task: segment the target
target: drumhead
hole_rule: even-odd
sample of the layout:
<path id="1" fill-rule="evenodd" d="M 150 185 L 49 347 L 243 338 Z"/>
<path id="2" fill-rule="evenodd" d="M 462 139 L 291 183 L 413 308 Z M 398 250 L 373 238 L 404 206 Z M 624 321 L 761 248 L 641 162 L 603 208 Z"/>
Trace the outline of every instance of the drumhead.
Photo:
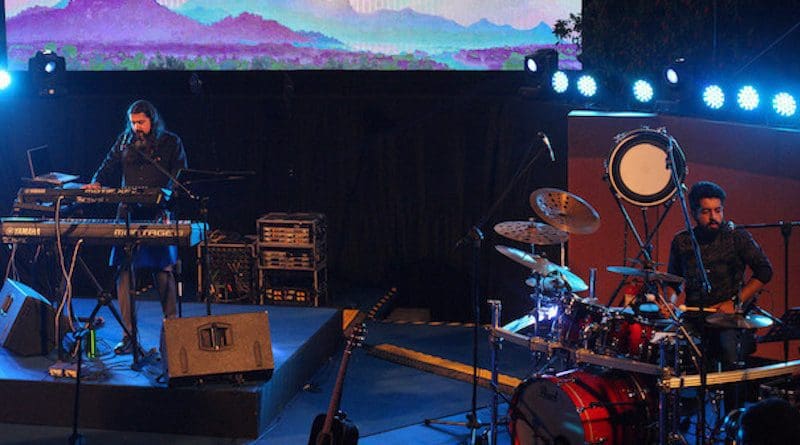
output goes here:
<path id="1" fill-rule="evenodd" d="M 618 137 L 618 143 L 612 150 L 607 161 L 607 176 L 614 191 L 623 199 L 635 205 L 646 207 L 658 205 L 670 199 L 676 191 L 669 167 L 669 151 L 670 145 L 673 150 L 679 184 L 684 181 L 687 171 L 684 155 L 676 140 L 663 131 L 643 128 L 631 131 Z"/>

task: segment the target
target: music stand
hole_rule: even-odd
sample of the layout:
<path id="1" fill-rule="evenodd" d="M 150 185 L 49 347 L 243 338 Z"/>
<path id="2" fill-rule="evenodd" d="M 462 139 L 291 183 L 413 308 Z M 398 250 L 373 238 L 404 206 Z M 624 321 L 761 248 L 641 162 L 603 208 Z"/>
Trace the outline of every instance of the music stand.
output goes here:
<path id="1" fill-rule="evenodd" d="M 787 310 L 780 318 L 780 323 L 775 323 L 765 335 L 758 338 L 758 342 L 761 343 L 794 340 L 800 339 L 800 307 L 794 307 Z"/>
<path id="2" fill-rule="evenodd" d="M 201 235 L 201 263 L 203 272 L 200 279 L 201 298 L 205 299 L 206 307 L 206 315 L 211 315 L 211 294 L 208 288 L 210 281 L 208 255 L 208 209 L 209 197 L 191 193 L 194 190 L 192 186 L 212 183 L 216 184 L 242 180 L 247 177 L 256 175 L 254 171 L 215 171 L 192 169 L 180 169 L 176 176 L 176 183 L 180 184 L 188 198 L 199 202 L 199 210 L 203 233 Z"/>

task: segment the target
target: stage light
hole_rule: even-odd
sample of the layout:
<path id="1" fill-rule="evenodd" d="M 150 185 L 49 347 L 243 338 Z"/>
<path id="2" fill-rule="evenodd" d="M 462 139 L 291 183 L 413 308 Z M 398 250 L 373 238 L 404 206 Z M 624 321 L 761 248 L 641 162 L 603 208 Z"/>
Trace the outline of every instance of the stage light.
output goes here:
<path id="1" fill-rule="evenodd" d="M 702 99 L 705 105 L 710 109 L 717 110 L 723 107 L 725 103 L 725 95 L 722 89 L 719 85 L 713 84 L 704 88 L 702 95 Z"/>
<path id="2" fill-rule="evenodd" d="M 792 95 L 786 92 L 779 92 L 773 97 L 772 104 L 774 110 L 779 116 L 786 117 L 790 117 L 794 115 L 796 111 L 797 107 L 796 101 Z"/>
<path id="3" fill-rule="evenodd" d="M 558 53 L 555 49 L 549 48 L 544 48 L 535 51 L 533 54 L 525 56 L 525 61 L 524 68 L 528 76 L 528 83 L 534 87 L 540 89 L 540 92 L 546 92 L 551 88 L 552 76 L 558 69 Z"/>
<path id="4" fill-rule="evenodd" d="M 755 110 L 759 105 L 760 100 L 759 95 L 757 91 L 754 87 L 750 85 L 746 85 L 739 90 L 737 94 L 737 102 L 739 106 L 742 110 L 749 111 Z"/>
<path id="5" fill-rule="evenodd" d="M 30 58 L 28 62 L 28 69 L 31 82 L 33 86 L 41 96 L 53 96 L 65 93 L 62 80 L 63 74 L 66 70 L 66 62 L 64 57 L 58 55 L 54 52 L 49 50 L 43 50 L 36 53 L 34 57 Z"/>
<path id="6" fill-rule="evenodd" d="M 634 99 L 639 102 L 644 103 L 650 102 L 654 96 L 654 90 L 652 85 L 648 81 L 641 79 L 634 81 L 632 89 Z"/>
<path id="7" fill-rule="evenodd" d="M 562 71 L 556 71 L 552 77 L 551 84 L 553 91 L 559 94 L 566 92 L 569 86 L 569 79 L 567 75 Z"/>
<path id="8" fill-rule="evenodd" d="M 525 70 L 531 73 L 534 73 L 538 71 L 538 66 L 535 60 L 530 56 L 526 56 L 525 61 Z"/>
<path id="9" fill-rule="evenodd" d="M 12 79 L 8 71 L 4 70 L 0 70 L 0 90 L 3 90 L 9 87 L 12 81 Z"/>
<path id="10" fill-rule="evenodd" d="M 678 84 L 680 80 L 679 75 L 675 68 L 671 67 L 667 67 L 664 72 L 664 77 L 667 83 L 674 86 Z"/>
<path id="11" fill-rule="evenodd" d="M 580 94 L 585 97 L 592 97 L 596 95 L 598 89 L 597 82 L 593 76 L 585 74 L 579 77 L 577 81 L 577 88 Z"/>

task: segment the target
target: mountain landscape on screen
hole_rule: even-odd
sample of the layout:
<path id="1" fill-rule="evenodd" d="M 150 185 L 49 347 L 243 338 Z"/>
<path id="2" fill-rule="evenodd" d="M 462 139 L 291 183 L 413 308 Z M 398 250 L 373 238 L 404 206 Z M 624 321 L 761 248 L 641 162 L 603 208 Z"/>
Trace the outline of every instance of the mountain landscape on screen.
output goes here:
<path id="1" fill-rule="evenodd" d="M 444 16 L 418 12 L 408 7 L 396 10 L 356 11 L 347 0 L 223 0 L 63 0 L 46 7 L 47 0 L 14 0 L 17 8 L 8 8 L 7 31 L 10 65 L 12 69 L 25 69 L 28 60 L 37 50 L 48 49 L 66 56 L 69 70 L 218 69 L 231 70 L 272 69 L 520 69 L 522 56 L 542 47 L 556 47 L 562 54 L 562 66 L 575 69 L 577 47 L 556 39 L 549 24 L 541 22 L 527 29 L 519 29 L 507 24 L 497 24 L 485 18 L 466 25 Z"/>

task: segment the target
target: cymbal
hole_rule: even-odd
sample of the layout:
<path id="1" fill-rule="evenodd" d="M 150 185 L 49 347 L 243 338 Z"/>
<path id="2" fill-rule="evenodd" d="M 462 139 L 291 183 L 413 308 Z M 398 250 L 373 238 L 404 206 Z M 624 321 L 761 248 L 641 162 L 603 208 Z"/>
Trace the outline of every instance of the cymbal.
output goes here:
<path id="1" fill-rule="evenodd" d="M 600 227 L 600 218 L 598 212 L 583 199 L 571 193 L 553 188 L 541 188 L 532 192 L 529 199 L 531 207 L 540 218 L 552 226 L 569 233 L 582 234 L 592 234 Z"/>
<path id="2" fill-rule="evenodd" d="M 710 324 L 719 327 L 726 328 L 755 329 L 767 327 L 771 326 L 773 324 L 772 320 L 765 316 L 756 314 L 747 314 L 749 315 L 737 314 L 717 313 L 706 317 L 706 321 Z"/>
<path id="3" fill-rule="evenodd" d="M 541 245 L 550 245 L 559 244 L 567 241 L 569 235 L 567 233 L 545 224 L 531 221 L 510 221 L 499 223 L 493 227 L 498 234 L 510 239 L 528 244 Z"/>
<path id="4" fill-rule="evenodd" d="M 662 272 L 638 269 L 633 267 L 623 266 L 608 266 L 607 269 L 609 272 L 616 273 L 628 276 L 634 276 L 642 278 L 646 281 L 659 281 L 675 283 L 682 283 L 684 278 L 671 274 Z"/>
<path id="5" fill-rule="evenodd" d="M 548 268 L 550 272 L 546 274 L 542 273 L 543 277 L 531 277 L 526 280 L 526 285 L 536 288 L 540 279 L 544 289 L 552 291 L 562 289 L 566 286 L 573 292 L 582 292 L 588 290 L 588 286 L 583 280 L 567 268 L 549 262 Z"/>
<path id="6" fill-rule="evenodd" d="M 531 254 L 515 248 L 496 244 L 495 249 L 508 258 L 542 275 L 546 275 L 550 272 L 552 263 L 548 260 L 542 257 Z"/>

